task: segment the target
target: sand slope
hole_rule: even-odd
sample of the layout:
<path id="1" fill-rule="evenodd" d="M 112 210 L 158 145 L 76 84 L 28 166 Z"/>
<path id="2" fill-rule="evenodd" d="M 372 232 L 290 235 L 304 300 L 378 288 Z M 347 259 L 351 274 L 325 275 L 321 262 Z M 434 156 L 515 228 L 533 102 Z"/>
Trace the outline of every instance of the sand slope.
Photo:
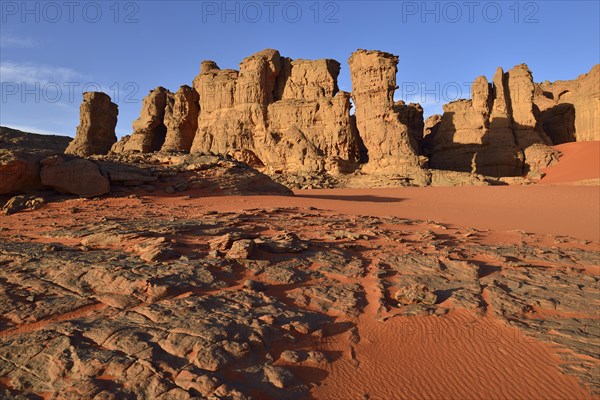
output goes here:
<path id="1" fill-rule="evenodd" d="M 364 318 L 358 325 L 362 341 L 355 346 L 356 360 L 352 360 L 347 350 L 342 358 L 334 364 L 330 375 L 313 393 L 317 399 L 433 399 L 587 399 L 591 396 L 573 377 L 561 374 L 557 367 L 560 363 L 551 346 L 531 339 L 493 319 L 477 319 L 467 313 L 454 313 L 444 317 L 400 317 L 381 323 Z M 344 347 L 337 342 L 333 347 L 338 351 Z"/>
<path id="2" fill-rule="evenodd" d="M 571 183 L 585 180 L 600 179 L 600 141 L 594 141 L 590 142 L 579 142 L 567 143 L 555 146 L 555 149 L 562 153 L 560 161 L 557 165 L 547 168 L 543 172 L 547 174 L 540 182 L 544 184 L 560 184 Z"/>
<path id="3" fill-rule="evenodd" d="M 378 189 L 341 189 L 296 191 L 296 198 L 286 198 L 271 196 L 241 197 L 204 197 L 197 200 L 197 204 L 210 209 L 236 211 L 256 207 L 294 206 L 299 207 L 313 207 L 345 214 L 380 216 L 397 216 L 405 218 L 428 219 L 460 226 L 497 230 L 523 230 L 527 232 L 544 234 L 567 235 L 577 238 L 597 241 L 600 237 L 600 189 L 592 186 L 561 186 L 538 185 L 534 186 L 468 187 L 400 188 Z M 158 200 L 167 204 L 170 199 Z"/>

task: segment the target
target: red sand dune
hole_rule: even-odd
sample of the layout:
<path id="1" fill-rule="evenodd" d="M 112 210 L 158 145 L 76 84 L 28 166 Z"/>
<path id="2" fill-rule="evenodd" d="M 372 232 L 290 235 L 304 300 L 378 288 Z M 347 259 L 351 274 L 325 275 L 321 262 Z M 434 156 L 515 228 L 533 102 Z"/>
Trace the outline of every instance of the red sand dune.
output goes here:
<path id="1" fill-rule="evenodd" d="M 600 179 L 600 141 L 594 141 L 592 142 L 579 142 L 567 143 L 556 146 L 554 148 L 562 153 L 560 161 L 557 165 L 547 168 L 543 171 L 547 174 L 540 182 L 544 184 L 562 184 L 591 179 Z"/>
<path id="2" fill-rule="evenodd" d="M 545 169 L 546 176 L 539 185 L 531 186 L 457 187 L 409 187 L 374 189 L 337 189 L 296 191 L 296 198 L 287 198 L 268 196 L 244 197 L 204 197 L 197 200 L 197 204 L 220 210 L 238 211 L 249 208 L 282 206 L 315 207 L 340 213 L 379 216 L 394 216 L 427 220 L 481 229 L 500 230 L 522 230 L 526 232 L 570 236 L 581 239 L 600 241 L 600 190 L 597 185 L 581 186 L 563 184 L 592 179 L 600 179 L 600 141 L 563 144 L 555 147 L 563 154 L 558 165 Z"/>
<path id="3" fill-rule="evenodd" d="M 366 315 L 358 324 L 362 339 L 354 348 L 356 359 L 352 360 L 349 343 L 334 342 L 322 350 L 343 351 L 341 358 L 335 362 L 329 376 L 313 392 L 315 398 L 324 400 L 345 399 L 493 399 L 589 399 L 590 393 L 581 386 L 575 377 L 562 374 L 557 367 L 561 363 L 551 346 L 523 336 L 518 330 L 509 327 L 492 318 L 474 318 L 467 312 L 461 313 L 457 312 L 443 317 L 397 317 L 381 323 Z"/>
<path id="4" fill-rule="evenodd" d="M 534 233 L 564 235 L 587 240 L 600 241 L 600 191 L 597 186 L 556 186 L 536 185 L 532 186 L 455 187 L 415 187 L 372 189 L 341 189 L 296 191 L 297 196 L 292 198 L 269 196 L 244 197 L 240 196 L 224 197 L 206 197 L 195 199 L 194 204 L 211 209 L 225 211 L 236 211 L 258 207 L 315 207 L 344 214 L 387 216 L 429 220 L 460 226 L 496 230 L 521 230 Z M 162 198 L 158 202 L 170 203 L 172 198 Z"/>

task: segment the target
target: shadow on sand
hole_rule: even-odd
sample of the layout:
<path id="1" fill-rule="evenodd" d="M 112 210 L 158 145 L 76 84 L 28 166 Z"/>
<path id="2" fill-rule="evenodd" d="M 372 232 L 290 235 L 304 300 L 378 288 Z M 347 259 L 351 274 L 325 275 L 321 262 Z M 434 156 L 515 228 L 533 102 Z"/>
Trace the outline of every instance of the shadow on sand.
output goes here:
<path id="1" fill-rule="evenodd" d="M 328 200 L 336 200 L 345 201 L 362 202 L 385 203 L 394 203 L 403 201 L 405 199 L 393 197 L 387 197 L 368 195 L 329 195 L 321 194 L 317 195 L 311 194 L 296 194 L 295 197 L 302 198 L 308 198 Z"/>

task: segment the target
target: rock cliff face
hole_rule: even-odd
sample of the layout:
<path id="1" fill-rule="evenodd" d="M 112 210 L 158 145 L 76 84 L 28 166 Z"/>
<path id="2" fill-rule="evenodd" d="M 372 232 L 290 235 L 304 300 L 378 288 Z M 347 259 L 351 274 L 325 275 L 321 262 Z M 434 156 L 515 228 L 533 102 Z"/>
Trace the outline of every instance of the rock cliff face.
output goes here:
<path id="1" fill-rule="evenodd" d="M 536 107 L 533 102 L 534 85 L 531 73 L 525 64 L 515 67 L 506 73 L 500 68 L 496 70 L 491 86 L 484 76 L 479 77 L 473 82 L 471 100 L 460 100 L 444 105 L 444 114 L 437 126 L 430 123 L 429 129 L 432 133 L 427 137 L 426 146 L 430 154 L 430 167 L 440 169 L 477 173 L 494 177 L 509 176 L 517 176 L 536 168 L 528 165 L 524 151 L 534 144 L 551 144 L 543 131 L 539 122 Z"/>
<path id="2" fill-rule="evenodd" d="M 126 136 L 113 146 L 112 151 L 117 153 L 126 152 L 133 152 L 148 153 L 160 150 L 165 141 L 167 130 L 165 123 L 165 112 L 168 101 L 172 101 L 173 94 L 163 87 L 158 87 L 149 93 L 143 100 L 141 113 L 139 118 L 132 123 L 133 132 L 131 136 Z"/>
<path id="3" fill-rule="evenodd" d="M 407 126 L 409 136 L 411 143 L 414 143 L 417 147 L 419 154 L 422 154 L 421 143 L 423 139 L 425 127 L 424 118 L 424 111 L 421 105 L 417 103 L 409 103 L 408 105 L 403 101 L 396 101 L 393 108 L 396 113 L 397 113 L 402 124 Z"/>
<path id="4" fill-rule="evenodd" d="M 544 129 L 555 144 L 576 141 L 595 141 L 600 140 L 600 63 L 588 73 L 580 76 L 576 79 L 568 81 L 544 82 L 536 85 L 534 101 L 541 112 L 541 119 Z"/>
<path id="5" fill-rule="evenodd" d="M 339 91 L 337 85 L 340 64 L 333 60 L 294 60 L 282 58 L 277 50 L 264 50 L 245 59 L 240 65 L 240 71 L 222 70 L 212 61 L 203 61 L 200 73 L 194 81 L 194 87 L 200 96 L 200 112 L 197 131 L 191 152 L 211 152 L 231 155 L 258 167 L 264 166 L 268 172 L 282 171 L 304 173 L 325 172 L 345 172 L 356 168 L 359 158 L 359 140 L 350 115 L 350 94 Z"/>
<path id="6" fill-rule="evenodd" d="M 83 94 L 83 101 L 80 107 L 80 124 L 77 128 L 75 140 L 71 141 L 64 153 L 82 156 L 99 155 L 107 154 L 110 150 L 112 145 L 117 141 L 115 130 L 117 122 L 118 110 L 118 106 L 111 102 L 111 98 L 103 92 L 87 92 Z"/>
<path id="7" fill-rule="evenodd" d="M 600 64 L 574 81 L 535 84 L 528 66 L 522 63 L 506 73 L 499 67 L 490 83 L 484 76 L 476 79 L 472 87 L 471 100 L 460 100 L 444 105 L 444 115 L 432 116 L 424 123 L 422 106 L 394 100 L 398 57 L 381 51 L 358 50 L 348 59 L 353 88 L 352 94 L 339 90 L 337 80 L 341 67 L 336 60 L 294 60 L 281 56 L 277 50 L 266 49 L 241 61 L 239 70 L 221 70 L 214 61 L 204 61 L 192 86 L 184 85 L 174 94 L 159 86 L 144 99 L 140 116 L 133 124 L 133 133 L 111 146 L 112 153 L 171 151 L 228 155 L 283 181 L 306 183 L 306 177 L 318 177 L 357 185 L 373 181 L 378 184 L 429 185 L 433 175 L 427 168 L 498 177 L 517 176 L 536 171 L 557 158 L 547 145 L 576 140 L 600 140 Z M 80 155 L 104 154 L 115 139 L 116 107 L 104 94 L 85 94 L 77 136 L 67 151 Z M 351 116 L 351 100 L 356 112 Z"/>
<path id="8" fill-rule="evenodd" d="M 191 88 L 190 86 L 184 85 L 172 96 L 168 96 L 167 101 L 164 120 L 164 124 L 167 129 L 166 138 L 161 150 L 166 151 L 190 151 L 196 132 L 198 124 L 199 106 L 199 96 L 195 89 Z"/>
<path id="9" fill-rule="evenodd" d="M 358 50 L 350 56 L 349 63 L 353 88 L 352 96 L 356 110 L 355 114 L 359 133 L 368 152 L 368 163 L 363 167 L 363 171 L 368 173 L 412 176 L 416 184 L 424 184 L 428 179 L 425 172 L 420 166 L 420 161 L 418 156 L 419 146 L 418 141 L 423 132 L 422 111 L 418 129 L 419 133 L 411 133 L 411 128 L 415 129 L 415 114 L 419 114 L 418 109 L 413 106 L 407 106 L 402 103 L 394 103 L 394 92 L 396 88 L 396 78 L 398 57 L 392 54 L 376 51 Z"/>
<path id="10" fill-rule="evenodd" d="M 533 101 L 535 87 L 532 74 L 527 65 L 521 64 L 508 71 L 506 75 L 506 85 L 508 89 L 509 102 L 509 108 L 512 119 L 512 126 L 517 145 L 523 150 L 532 145 L 538 143 L 551 144 L 550 140 L 544 132 L 539 119 L 539 110 Z"/>

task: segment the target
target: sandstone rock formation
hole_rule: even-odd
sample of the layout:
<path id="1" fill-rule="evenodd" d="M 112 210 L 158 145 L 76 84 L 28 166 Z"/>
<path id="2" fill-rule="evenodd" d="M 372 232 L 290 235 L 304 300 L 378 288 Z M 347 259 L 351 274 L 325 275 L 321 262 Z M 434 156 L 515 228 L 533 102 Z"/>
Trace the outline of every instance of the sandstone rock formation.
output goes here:
<path id="1" fill-rule="evenodd" d="M 433 150 L 433 140 L 435 137 L 439 128 L 443 116 L 439 114 L 435 114 L 430 116 L 425 120 L 424 125 L 423 137 L 421 143 L 421 153 L 429 157 Z"/>
<path id="2" fill-rule="evenodd" d="M 160 150 L 165 141 L 167 130 L 164 122 L 166 106 L 169 98 L 173 96 L 171 92 L 164 88 L 159 86 L 153 90 L 144 98 L 139 118 L 133 122 L 132 126 L 134 131 L 130 136 L 126 136 L 114 145 L 111 150 L 118 153 L 125 152 L 135 152 L 148 153 Z"/>
<path id="3" fill-rule="evenodd" d="M 199 96 L 195 89 L 191 88 L 190 86 L 184 85 L 172 96 L 168 96 L 165 113 L 164 123 L 167 128 L 166 138 L 161 150 L 166 151 L 190 151 L 196 132 L 198 126 L 199 106 Z"/>
<path id="4" fill-rule="evenodd" d="M 438 125 L 429 126 L 432 133 L 427 136 L 425 146 L 430 155 L 429 166 L 436 169 L 450 170 L 476 173 L 496 177 L 522 175 L 530 169 L 523 151 L 534 144 L 549 144 L 550 142 L 541 127 L 533 100 L 534 89 L 532 75 L 525 64 L 515 67 L 505 74 L 501 67 L 496 70 L 491 86 L 485 76 L 477 77 L 472 86 L 471 100 L 460 100 L 444 105 L 444 113 Z"/>
<path id="5" fill-rule="evenodd" d="M 281 57 L 277 50 L 267 49 L 244 59 L 240 65 L 240 71 L 219 69 L 216 63 L 209 61 L 202 62 L 201 71 L 194 81 L 194 87 L 200 96 L 200 113 L 197 130 L 191 152 L 230 154 L 257 167 L 265 167 L 267 172 L 284 171 L 292 173 L 343 172 L 356 168 L 359 158 L 359 141 L 350 116 L 350 94 L 338 91 L 337 82 L 340 66 L 335 60 L 293 60 Z"/>
<path id="6" fill-rule="evenodd" d="M 541 111 L 541 119 L 544 129 L 554 144 L 559 144 L 574 141 L 595 141 L 600 140 L 600 63 L 588 73 L 580 75 L 577 79 L 568 81 L 544 82 L 536 85 L 534 101 Z"/>
<path id="7" fill-rule="evenodd" d="M 111 189 L 126 192 L 141 190 L 151 193 L 155 192 L 160 195 L 166 193 L 170 194 L 192 190 L 197 194 L 202 193 L 217 195 L 293 195 L 292 191 L 263 174 L 237 161 L 220 156 L 189 154 L 157 153 L 146 154 L 130 153 L 126 154 L 97 157 L 94 161 L 99 164 L 100 169 L 104 175 L 108 176 L 111 183 Z"/>
<path id="8" fill-rule="evenodd" d="M 559 162 L 560 152 L 549 146 L 541 144 L 534 144 L 528 147 L 523 152 L 529 168 L 528 174 L 532 175 L 541 172 L 539 171 L 554 164 Z"/>
<path id="9" fill-rule="evenodd" d="M 45 199 L 34 195 L 21 195 L 11 198 L 2 208 L 2 212 L 6 215 L 10 215 L 23 210 L 28 209 L 35 210 L 41 208 L 45 203 Z"/>
<path id="10" fill-rule="evenodd" d="M 425 127 L 424 120 L 424 111 L 421 105 L 417 103 L 411 103 L 407 104 L 403 101 L 398 101 L 394 103 L 394 111 L 397 112 L 401 123 L 407 126 L 409 138 L 411 139 L 411 143 L 416 143 L 418 154 L 422 154 L 421 147 L 421 143 L 423 139 Z"/>
<path id="11" fill-rule="evenodd" d="M 28 192 L 44 189 L 40 179 L 40 161 L 50 155 L 63 153 L 72 139 L 68 137 L 27 133 L 5 127 L 0 127 L 0 194 Z"/>
<path id="12" fill-rule="evenodd" d="M 80 124 L 77 128 L 76 136 L 65 151 L 68 154 L 72 154 L 84 157 L 97 154 L 106 154 L 110 151 L 111 147 L 117 140 L 115 132 L 115 128 L 117 123 L 118 107 L 116 104 L 111 102 L 111 98 L 103 92 L 87 92 L 83 94 L 83 101 L 80 107 Z"/>
<path id="13" fill-rule="evenodd" d="M 419 123 L 419 133 L 411 133 L 409 126 L 415 131 L 414 116 L 419 110 L 412 110 L 401 103 L 395 104 L 393 98 L 396 87 L 396 78 L 398 57 L 392 54 L 376 51 L 358 50 L 350 56 L 349 63 L 353 87 L 352 95 L 356 111 L 356 120 L 359 133 L 368 152 L 368 162 L 362 169 L 365 173 L 394 174 L 413 176 L 416 184 L 423 184 L 427 182 L 427 175 L 420 167 L 420 161 L 418 155 L 418 141 L 422 134 L 423 124 Z"/>
<path id="14" fill-rule="evenodd" d="M 148 154 L 134 153 L 99 155 L 86 159 L 70 155 L 64 155 L 64 151 L 71 139 L 67 137 L 31 134 L 1 127 L 0 135 L 0 195 L 27 193 L 53 189 L 61 193 L 90 197 L 97 196 L 111 192 L 124 194 L 143 190 L 150 193 L 155 192 L 159 194 L 183 192 L 189 189 L 196 192 L 225 195 L 293 195 L 292 191 L 263 174 L 237 161 L 220 156 L 213 156 L 192 154 L 156 153 Z"/>
<path id="15" fill-rule="evenodd" d="M 101 174 L 97 165 L 92 161 L 81 159 L 66 160 L 58 156 L 53 156 L 43 160 L 40 176 L 43 185 L 53 188 L 59 192 L 63 193 L 72 194 L 88 197 L 93 197 L 103 195 L 110 192 L 110 183 L 107 177 Z"/>
<path id="16" fill-rule="evenodd" d="M 40 160 L 49 155 L 48 153 L 39 152 L 35 154 L 25 151 L 0 149 L 0 195 L 12 193 L 27 192 L 35 190 L 39 190 L 43 188 L 39 178 Z"/>
<path id="17" fill-rule="evenodd" d="M 512 118 L 512 126 L 516 142 L 519 148 L 523 150 L 536 143 L 552 144 L 542 129 L 539 119 L 539 111 L 533 101 L 535 87 L 532 74 L 526 64 L 521 64 L 508 71 L 505 78 L 508 91 L 510 110 L 510 115 Z"/>
<path id="18" fill-rule="evenodd" d="M 429 289 L 426 285 L 422 284 L 414 284 L 399 288 L 394 294 L 394 298 L 401 306 L 405 305 L 420 304 L 432 305 L 436 303 L 437 299 L 436 294 Z"/>
<path id="19" fill-rule="evenodd" d="M 422 106 L 394 100 L 398 57 L 381 51 L 357 50 L 349 59 L 353 90 L 352 94 L 338 90 L 337 80 L 341 66 L 336 60 L 294 60 L 281 56 L 277 50 L 266 49 L 242 60 L 239 70 L 221 70 L 214 61 L 204 61 L 192 87 L 184 85 L 174 94 L 162 87 L 155 88 L 144 100 L 139 119 L 133 123 L 133 134 L 112 145 L 112 153 L 172 151 L 230 156 L 270 175 L 279 181 L 297 187 L 421 185 L 432 184 L 432 172 L 426 168 L 472 174 L 437 174 L 435 181 L 451 184 L 482 181 L 479 175 L 493 177 L 513 177 L 536 171 L 549 160 L 555 159 L 550 150 L 539 147 L 525 151 L 533 145 L 549 145 L 553 143 L 542 128 L 542 120 L 557 143 L 595 137 L 600 104 L 600 90 L 596 84 L 600 66 L 575 81 L 535 84 L 528 66 L 522 63 L 506 73 L 499 67 L 491 83 L 484 77 L 477 78 L 472 87 L 472 99 L 455 101 L 444 106 L 444 116 L 432 116 L 424 123 Z M 81 133 L 72 145 L 94 147 L 90 135 Z M 83 104 L 81 131 L 89 125 L 84 119 Z M 351 98 L 357 108 L 351 116 Z M 579 109 L 579 120 L 575 120 L 575 106 Z"/>

